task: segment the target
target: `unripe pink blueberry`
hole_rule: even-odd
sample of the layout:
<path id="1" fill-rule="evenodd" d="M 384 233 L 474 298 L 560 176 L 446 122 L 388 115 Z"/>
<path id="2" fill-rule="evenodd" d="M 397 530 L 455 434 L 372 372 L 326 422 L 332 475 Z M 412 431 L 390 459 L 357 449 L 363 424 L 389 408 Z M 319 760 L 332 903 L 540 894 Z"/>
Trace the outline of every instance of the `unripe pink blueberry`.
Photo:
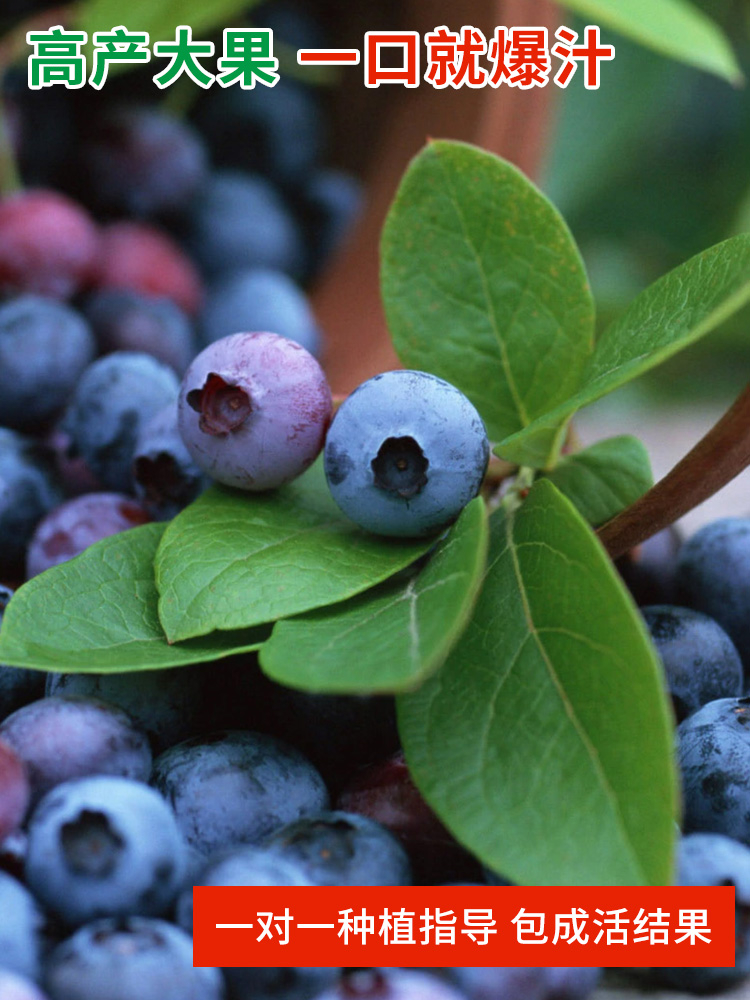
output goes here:
<path id="1" fill-rule="evenodd" d="M 179 429 L 187 448 L 196 464 L 219 483 L 250 491 L 271 490 L 297 477 L 310 466 L 322 449 L 332 410 L 331 393 L 322 369 L 313 356 L 298 344 L 272 333 L 237 333 L 212 343 L 196 357 L 183 379 L 179 401 Z"/>
<path id="2" fill-rule="evenodd" d="M 100 233 L 95 223 L 81 206 L 59 193 L 45 190 L 29 190 L 8 196 L 0 201 L 0 293 L 33 293 L 60 299 L 69 299 L 93 280 L 100 249 Z"/>

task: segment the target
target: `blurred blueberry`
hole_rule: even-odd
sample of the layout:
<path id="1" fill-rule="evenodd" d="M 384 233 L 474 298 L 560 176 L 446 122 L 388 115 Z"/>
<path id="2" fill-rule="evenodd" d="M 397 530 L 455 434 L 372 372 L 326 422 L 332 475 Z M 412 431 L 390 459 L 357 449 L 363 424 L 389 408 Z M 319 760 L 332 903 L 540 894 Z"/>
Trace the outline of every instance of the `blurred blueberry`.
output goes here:
<path id="1" fill-rule="evenodd" d="M 38 979 L 40 968 L 41 931 L 44 923 L 42 914 L 33 896 L 19 881 L 4 872 L 0 871 L 0 959 L 3 968 L 33 979 Z"/>
<path id="2" fill-rule="evenodd" d="M 217 274 L 225 271 L 256 267 L 275 268 L 292 274 L 300 271 L 304 254 L 301 237 L 296 223 L 279 194 L 269 181 L 257 175 L 228 171 L 214 173 L 197 198 L 193 208 L 189 242 L 195 257 L 208 274 Z M 276 91 L 263 87 L 263 99 Z M 249 90 L 242 94 L 255 93 Z"/>
<path id="3" fill-rule="evenodd" d="M 95 355 L 94 339 L 88 324 L 77 312 L 65 304 L 36 295 L 23 295 L 0 306 L 0 424 L 18 429 L 37 427 L 56 415 L 66 404 L 78 380 Z"/>
<path id="4" fill-rule="evenodd" d="M 74 448 L 85 460 L 106 489 L 128 492 L 133 488 L 132 466 L 134 453 L 140 432 L 152 417 L 169 404 L 176 401 L 179 384 L 173 371 L 149 355 L 135 352 L 116 352 L 96 361 L 85 372 L 78 385 L 65 418 L 64 428 L 71 436 Z"/>
<path id="5" fill-rule="evenodd" d="M 344 171 L 331 168 L 321 168 L 313 173 L 304 190 L 303 198 L 310 228 L 312 268 L 314 274 L 320 271 L 345 240 L 362 209 L 364 198 L 363 184 L 355 177 Z"/>
<path id="6" fill-rule="evenodd" d="M 202 343 L 207 344 L 238 332 L 272 332 L 297 342 L 315 356 L 319 352 L 321 335 L 307 297 L 289 276 L 280 271 L 268 269 L 247 269 L 221 276 L 210 288 L 201 318 Z"/>
<path id="7" fill-rule="evenodd" d="M 185 313 L 170 299 L 145 295 L 129 289 L 109 288 L 94 293 L 86 302 L 85 313 L 97 339 L 100 353 L 107 354 L 118 351 L 130 351 L 146 353 L 174 369 L 177 374 L 182 375 L 197 351 L 192 325 Z"/>
<path id="8" fill-rule="evenodd" d="M 20 977 L 0 966 L 0 997 L 4 1000 L 47 1000 L 47 996 L 41 992 L 37 985 L 25 978 Z"/>
<path id="9" fill-rule="evenodd" d="M 43 696 L 47 674 L 40 671 L 0 665 L 0 722 L 7 716 L 22 706 Z M 0 584 L 0 628 L 2 627 L 3 613 L 9 602 L 13 593 L 11 589 Z"/>

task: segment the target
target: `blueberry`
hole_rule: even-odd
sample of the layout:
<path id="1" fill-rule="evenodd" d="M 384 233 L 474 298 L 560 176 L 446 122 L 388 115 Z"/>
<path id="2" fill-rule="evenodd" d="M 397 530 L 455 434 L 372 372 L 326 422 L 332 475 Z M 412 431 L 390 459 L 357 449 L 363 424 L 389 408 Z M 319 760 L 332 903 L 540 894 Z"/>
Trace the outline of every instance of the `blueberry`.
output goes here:
<path id="1" fill-rule="evenodd" d="M 202 305 L 203 285 L 194 263 L 172 238 L 156 227 L 139 222 L 123 221 L 106 226 L 102 233 L 101 258 L 97 275 L 97 287 L 113 289 L 128 289 L 145 295 L 169 298 L 189 316 L 195 315 Z"/>
<path id="2" fill-rule="evenodd" d="M 0 201 L 0 290 L 5 293 L 27 292 L 67 300 L 93 280 L 100 247 L 100 236 L 93 222 L 82 208 L 61 194 L 44 190 L 30 190 L 7 196 Z"/>
<path id="3" fill-rule="evenodd" d="M 708 524 L 693 535 L 684 545 L 679 554 L 677 572 L 678 603 L 705 613 L 716 620 L 730 636 L 742 658 L 746 673 L 750 670 L 750 625 L 748 621 L 747 609 L 750 604 L 750 518 L 724 518 Z"/>
<path id="4" fill-rule="evenodd" d="M 679 849 L 677 883 L 683 886 L 734 886 L 736 919 L 735 965 L 731 967 L 656 968 L 651 970 L 650 977 L 658 986 L 695 993 L 715 993 L 730 986 L 750 974 L 750 848 L 718 833 L 697 833 L 682 838 Z"/>
<path id="5" fill-rule="evenodd" d="M 26 979 L 0 968 L 0 996 L 5 1000 L 47 1000 L 46 995 L 41 992 L 37 985 Z"/>
<path id="6" fill-rule="evenodd" d="M 135 351 L 149 354 L 182 375 L 196 352 L 195 338 L 191 323 L 183 311 L 170 299 L 151 296 L 127 289 L 102 289 L 90 297 L 85 306 L 85 314 L 92 327 L 102 355 L 118 351 Z"/>
<path id="7" fill-rule="evenodd" d="M 449 383 L 421 371 L 390 371 L 370 379 L 357 388 L 339 408 L 329 431 L 325 447 L 325 470 L 333 498 L 347 516 L 366 529 L 379 534 L 410 537 L 429 534 L 449 524 L 480 489 L 489 458 L 489 445 L 482 419 L 467 398 Z"/>
<path id="8" fill-rule="evenodd" d="M 270 182 L 259 176 L 230 172 L 219 172 L 214 174 L 197 199 L 193 211 L 189 241 L 196 259 L 208 274 L 244 268 L 274 268 L 290 273 L 299 271 L 303 252 L 301 238 L 294 220 L 280 196 Z M 274 90 L 264 88 L 263 100 L 272 99 Z"/>
<path id="9" fill-rule="evenodd" d="M 131 673 L 107 673 L 47 674 L 46 693 L 51 696 L 80 696 L 98 699 L 119 707 L 129 715 L 138 729 L 147 735 L 155 752 L 160 752 L 170 746 L 199 732 L 208 713 L 206 706 L 214 692 L 216 673 L 211 667 L 198 664 L 176 669 L 147 670 Z"/>
<path id="10" fill-rule="evenodd" d="M 596 988 L 600 981 L 602 973 L 601 968 L 577 967 L 551 967 L 546 969 L 547 990 L 546 995 L 546 1000 L 584 1000 Z"/>
<path id="11" fill-rule="evenodd" d="M 256 22 L 272 30 L 274 34 L 274 41 L 294 49 L 305 48 L 323 48 L 331 42 L 322 26 L 309 10 L 292 0 L 268 0 L 268 2 L 261 3 L 254 13 Z"/>
<path id="12" fill-rule="evenodd" d="M 333 987 L 340 975 L 340 969 L 332 967 L 234 967 L 223 970 L 233 1000 L 310 1000 L 317 999 L 321 993 Z M 431 1000 L 442 1000 L 439 996 Z"/>
<path id="13" fill-rule="evenodd" d="M 166 751 L 154 763 L 153 784 L 173 806 L 180 827 L 188 843 L 204 854 L 244 843 L 257 843 L 275 829 L 302 816 L 327 808 L 328 795 L 321 777 L 309 762 L 295 749 L 269 736 L 247 731 L 225 731 L 185 741 Z"/>
<path id="14" fill-rule="evenodd" d="M 26 546 L 37 524 L 46 513 L 63 501 L 62 491 L 54 469 L 52 454 L 49 449 L 10 430 L 0 428 L 0 577 L 15 578 L 23 573 Z"/>
<path id="15" fill-rule="evenodd" d="M 44 797 L 31 817 L 26 865 L 26 880 L 37 898 L 68 925 L 79 925 L 103 916 L 161 915 L 168 909 L 182 885 L 187 864 L 186 849 L 171 810 L 158 794 L 146 785 L 121 777 L 97 776 L 68 782 L 55 788 Z"/>
<path id="16" fill-rule="evenodd" d="M 412 781 L 403 753 L 399 753 L 356 774 L 337 799 L 337 809 L 362 815 L 381 824 L 395 836 L 408 853 L 416 881 L 425 884 L 436 884 L 447 880 L 478 876 L 478 863 L 461 847 L 429 807 Z"/>
<path id="17" fill-rule="evenodd" d="M 91 493 L 69 500 L 49 513 L 37 526 L 28 547 L 26 575 L 29 579 L 50 568 L 72 559 L 91 545 L 107 537 L 149 522 L 151 518 L 145 508 L 139 503 L 123 494 L 113 493 Z"/>
<path id="18" fill-rule="evenodd" d="M 665 669 L 667 682 L 678 723 L 708 702 L 716 699 L 740 696 L 743 686 L 743 674 L 741 660 L 732 642 L 722 628 L 712 619 L 702 613 L 683 608 L 664 605 L 643 608 L 643 615 Z"/>
<path id="19" fill-rule="evenodd" d="M 683 786 L 685 832 L 712 832 L 719 833 L 750 844 L 750 698 L 726 698 L 710 702 L 680 724 L 678 728 L 678 750 Z"/>
<path id="20" fill-rule="evenodd" d="M 3 968 L 35 980 L 39 974 L 41 942 L 41 933 L 44 921 L 35 899 L 19 881 L 0 870 L 0 954 Z"/>
<path id="21" fill-rule="evenodd" d="M 143 353 L 118 352 L 99 359 L 88 368 L 80 380 L 65 419 L 65 428 L 72 438 L 75 447 L 107 489 L 129 493 L 133 486 L 132 467 L 133 457 L 139 434 L 149 420 L 177 398 L 178 384 L 174 371 Z"/>
<path id="22" fill-rule="evenodd" d="M 317 95 L 309 88 L 283 74 L 274 88 L 245 89 L 231 87 L 221 91 L 216 87 L 198 110 L 198 123 L 211 144 L 217 162 L 220 166 L 259 171 L 278 181 L 294 186 L 304 181 L 319 159 L 325 139 L 325 124 Z M 237 135 L 242 135 L 242 142 L 237 141 Z"/>
<path id="23" fill-rule="evenodd" d="M 46 676 L 43 672 L 34 670 L 0 665 L 0 722 L 7 716 L 22 706 L 43 696 L 44 692 Z M 11 589 L 0 585 L 0 628 L 2 625 L 3 613 L 9 602 L 13 593 Z"/>
<path id="24" fill-rule="evenodd" d="M 210 345 L 196 358 L 186 374 L 180 390 L 178 423 L 181 435 L 194 461 L 209 475 L 221 483 L 252 491 L 274 489 L 298 476 L 310 466 L 321 450 L 330 418 L 332 403 L 330 391 L 322 370 L 316 360 L 299 345 L 271 333 L 246 333 L 225 338 Z"/>
<path id="25" fill-rule="evenodd" d="M 257 847 L 245 845 L 213 856 L 199 872 L 197 884 L 204 886 L 309 886 L 313 884 L 296 863 Z M 192 885 L 180 895 L 177 906 L 177 922 L 189 933 L 193 933 L 193 898 Z"/>
<path id="26" fill-rule="evenodd" d="M 152 418 L 142 429 L 134 452 L 133 469 L 136 493 L 144 507 L 155 520 L 169 520 L 195 499 L 205 487 L 206 481 L 201 469 L 195 464 L 180 435 L 177 424 L 178 412 L 176 404 L 171 403 Z"/>
<path id="27" fill-rule="evenodd" d="M 273 833 L 265 843 L 269 849 L 298 864 L 313 884 L 320 885 L 411 885 L 411 872 L 407 855 L 397 840 L 380 824 L 360 815 L 337 811 L 308 816 L 287 825 Z"/>
<path id="28" fill-rule="evenodd" d="M 44 982 L 52 1000 L 191 1000 L 223 1000 L 224 992 L 220 972 L 212 968 L 193 968 L 192 939 L 179 929 L 161 920 L 132 917 L 124 921 L 100 920 L 82 928 L 55 949 L 47 961 Z"/>
<path id="29" fill-rule="evenodd" d="M 269 331 L 296 342 L 313 354 L 317 354 L 320 347 L 320 332 L 306 296 L 289 276 L 280 271 L 260 268 L 253 270 L 247 269 L 229 273 L 219 278 L 210 289 L 201 319 L 202 339 L 207 344 L 240 331 Z"/>
<path id="30" fill-rule="evenodd" d="M 85 493 L 98 492 L 102 490 L 102 486 L 83 458 L 75 453 L 70 435 L 64 430 L 62 424 L 58 422 L 44 439 L 46 445 L 50 450 L 55 471 L 66 497 L 71 498 Z"/>
<path id="31" fill-rule="evenodd" d="M 34 802 L 58 784 L 89 775 L 118 775 L 147 782 L 151 767 L 151 753 L 146 736 L 136 728 L 128 715 L 117 707 L 95 699 L 68 696 L 44 698 L 23 707 L 6 718 L 0 725 L 0 738 L 12 748 L 26 766 Z"/>
<path id="32" fill-rule="evenodd" d="M 96 122 L 91 134 L 84 143 L 81 153 L 84 177 L 91 202 L 100 211 L 139 217 L 168 216 L 184 211 L 208 174 L 208 157 L 201 137 L 187 123 L 158 110 L 136 107 L 119 107 L 111 111 Z"/>
<path id="33" fill-rule="evenodd" d="M 35 295 L 24 295 L 0 306 L 0 424 L 19 429 L 35 427 L 52 418 L 66 403 L 83 371 L 94 358 L 95 348 L 93 335 L 87 324 L 79 314 L 65 304 Z"/>
<path id="34" fill-rule="evenodd" d="M 0 739 L 0 841 L 5 840 L 8 836 L 19 828 L 26 814 L 30 798 L 30 788 L 24 764 L 10 746 Z"/>
<path id="35" fill-rule="evenodd" d="M 671 526 L 653 536 L 618 560 L 616 564 L 619 571 L 638 605 L 676 604 L 676 584 L 677 556 L 682 541 L 675 527 Z"/>
<path id="36" fill-rule="evenodd" d="M 425 972 L 411 969 L 390 968 L 386 969 L 365 969 L 353 970 L 337 985 L 325 990 L 315 1000 L 465 1000 L 464 996 L 447 983 Z"/>

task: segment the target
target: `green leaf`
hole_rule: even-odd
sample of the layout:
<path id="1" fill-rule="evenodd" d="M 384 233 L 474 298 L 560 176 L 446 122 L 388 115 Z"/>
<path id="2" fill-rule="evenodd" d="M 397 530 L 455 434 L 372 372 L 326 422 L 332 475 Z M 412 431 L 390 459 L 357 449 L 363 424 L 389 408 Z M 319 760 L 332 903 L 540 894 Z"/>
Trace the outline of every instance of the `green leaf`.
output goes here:
<path id="1" fill-rule="evenodd" d="M 577 410 L 591 403 L 656 366 L 699 339 L 724 321 L 750 300 L 750 235 L 745 232 L 705 250 L 662 277 L 636 297 L 627 309 L 603 334 L 585 371 L 581 389 L 565 402 L 537 420 L 532 426 L 502 441 L 496 448 L 498 454 L 511 461 L 542 465 L 546 460 L 544 449 L 535 445 L 540 432 L 555 428 Z"/>
<path id="2" fill-rule="evenodd" d="M 174 40 L 177 26 L 188 25 L 192 27 L 194 40 L 203 40 L 202 35 L 209 35 L 212 29 L 227 26 L 234 26 L 230 22 L 244 14 L 258 0 L 213 0 L 209 3 L 204 0 L 161 0 L 157 3 L 152 0 L 131 0 L 125 5 L 119 0 L 85 0 L 77 9 L 76 27 L 88 31 L 90 43 L 94 32 L 107 31 L 122 25 L 130 31 L 149 32 L 151 47 L 155 42 Z M 154 63 L 154 67 L 165 65 L 164 61 L 157 58 Z"/>
<path id="3" fill-rule="evenodd" d="M 743 74 L 726 36 L 720 27 L 699 9 L 687 0 L 560 0 L 563 5 L 601 27 L 614 30 L 664 55 L 722 77 L 735 84 L 742 83 Z"/>
<path id="4" fill-rule="evenodd" d="M 624 435 L 601 441 L 584 450 L 564 457 L 547 476 L 574 505 L 585 519 L 595 527 L 601 525 L 641 497 L 654 484 L 649 456 L 645 446 L 635 437 Z"/>
<path id="5" fill-rule="evenodd" d="M 267 634 L 266 630 L 250 630 L 169 646 L 158 622 L 157 595 L 153 575 L 153 560 L 165 526 L 151 523 L 108 538 L 88 548 L 79 557 L 44 572 L 21 587 L 13 597 L 5 613 L 0 634 L 0 662 L 15 666 L 32 667 L 42 670 L 72 672 L 121 672 L 172 667 L 218 659 L 237 653 L 258 649 Z"/>
<path id="6" fill-rule="evenodd" d="M 658 885 L 671 883 L 676 789 L 673 755 L 673 725 L 658 661 L 641 618 L 591 529 L 551 482 L 542 479 L 515 513 L 498 512 L 491 520 L 490 554 L 485 583 L 471 623 L 445 665 L 415 693 L 399 696 L 399 726 L 410 770 L 427 800 L 458 839 L 496 871 L 523 885 Z"/>
<path id="7" fill-rule="evenodd" d="M 420 573 L 410 573 L 405 580 L 396 578 L 346 603 L 276 623 L 271 639 L 263 646 L 260 662 L 265 673 L 278 683 L 310 691 L 340 693 L 390 692 L 412 688 L 441 665 L 465 628 L 480 588 L 486 560 L 488 536 L 486 508 L 482 498 L 476 498 L 465 509 Z"/>
<path id="8" fill-rule="evenodd" d="M 320 461 L 302 477 L 277 492 L 250 494 L 219 487 L 210 489 L 169 524 L 156 557 L 156 579 L 160 594 L 159 613 L 163 627 L 171 641 L 184 640 L 216 630 L 246 628 L 342 601 L 380 583 L 420 558 L 434 543 L 434 539 L 402 541 L 382 539 L 364 532 L 343 516 L 329 495 Z"/>
<path id="9" fill-rule="evenodd" d="M 575 393 L 594 344 L 594 307 L 584 268 L 571 233 L 554 207 L 514 166 L 493 155 L 461 142 L 431 142 L 410 164 L 386 221 L 382 242 L 382 285 L 385 308 L 396 351 L 405 366 L 428 371 L 450 380 L 472 400 L 486 423 L 490 437 L 497 441 L 519 430 Z M 548 432 L 541 447 L 553 448 Z"/>

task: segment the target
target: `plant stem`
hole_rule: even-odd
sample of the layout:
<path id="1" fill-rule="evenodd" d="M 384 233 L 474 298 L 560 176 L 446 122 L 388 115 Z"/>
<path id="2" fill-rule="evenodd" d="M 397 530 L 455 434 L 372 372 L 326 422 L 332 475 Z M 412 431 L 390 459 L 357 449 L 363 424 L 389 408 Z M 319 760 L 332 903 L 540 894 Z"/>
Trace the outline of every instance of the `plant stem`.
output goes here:
<path id="1" fill-rule="evenodd" d="M 750 465 L 750 385 L 748 385 L 730 408 L 714 426 L 672 470 L 639 500 L 600 528 L 598 536 L 612 558 L 617 558 L 665 528 L 713 495 Z"/>

